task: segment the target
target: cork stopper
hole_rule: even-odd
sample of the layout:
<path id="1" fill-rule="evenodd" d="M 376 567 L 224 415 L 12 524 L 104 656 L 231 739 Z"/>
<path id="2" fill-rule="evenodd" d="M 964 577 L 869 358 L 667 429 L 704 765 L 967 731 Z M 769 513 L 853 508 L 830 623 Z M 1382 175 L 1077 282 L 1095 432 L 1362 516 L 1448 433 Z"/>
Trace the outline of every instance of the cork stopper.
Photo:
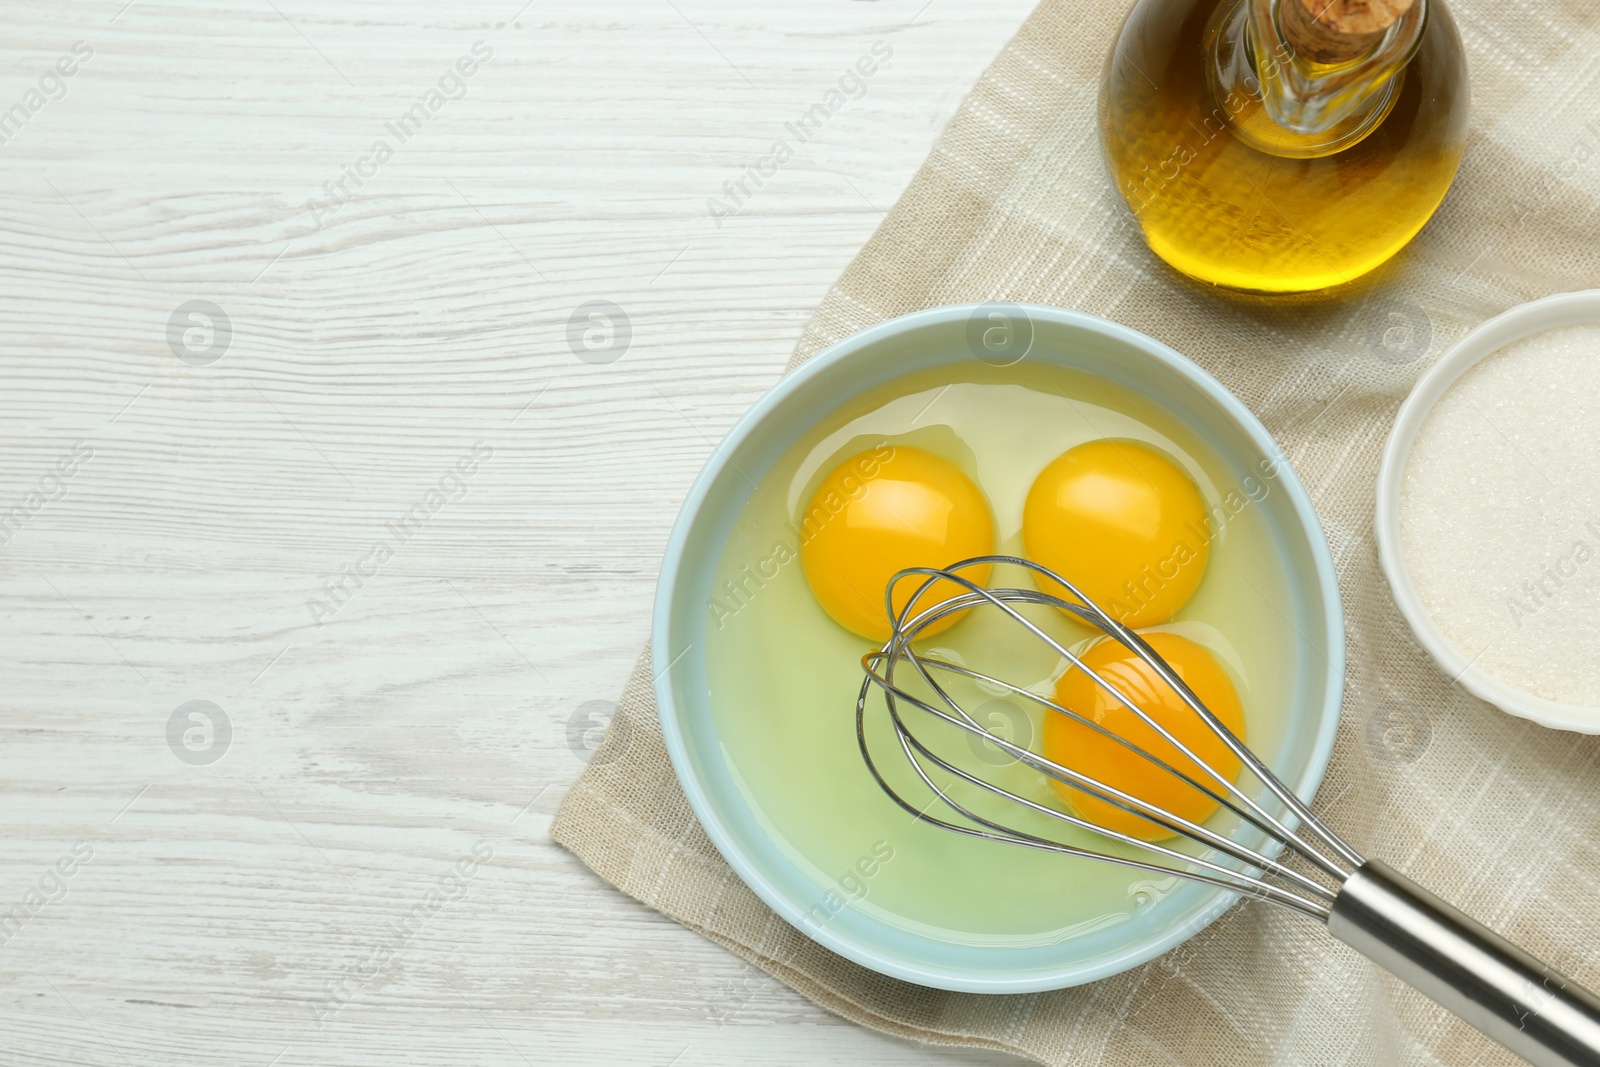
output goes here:
<path id="1" fill-rule="evenodd" d="M 1281 0 L 1280 15 L 1284 35 L 1299 55 L 1314 62 L 1331 64 L 1346 62 L 1364 55 L 1377 45 L 1386 30 L 1409 10 L 1415 0 Z"/>

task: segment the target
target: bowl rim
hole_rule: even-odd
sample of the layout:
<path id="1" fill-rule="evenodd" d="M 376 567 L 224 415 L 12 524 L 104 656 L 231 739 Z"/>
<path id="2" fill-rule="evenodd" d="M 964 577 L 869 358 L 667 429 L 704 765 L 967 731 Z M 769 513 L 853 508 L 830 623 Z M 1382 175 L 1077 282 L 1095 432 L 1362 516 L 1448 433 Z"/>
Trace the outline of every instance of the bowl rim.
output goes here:
<path id="1" fill-rule="evenodd" d="M 1310 583 L 1321 596 L 1329 667 L 1320 720 L 1298 791 L 1307 802 L 1315 796 L 1328 767 L 1340 720 L 1346 668 L 1346 645 L 1341 597 L 1332 556 L 1316 510 L 1287 456 L 1255 415 L 1214 376 L 1171 347 L 1139 331 L 1099 316 L 1042 304 L 991 301 L 932 307 L 879 322 L 832 344 L 783 376 L 737 419 L 696 476 L 675 521 L 664 552 L 652 617 L 652 685 L 664 741 L 679 783 L 704 831 L 738 876 L 770 908 L 809 939 L 855 963 L 896 979 L 947 990 L 996 994 L 1034 992 L 1069 987 L 1109 977 L 1157 957 L 1210 925 L 1240 899 L 1240 895 L 1214 889 L 1212 898 L 1183 921 L 1104 962 L 1012 976 L 994 972 L 970 973 L 913 964 L 845 935 L 833 926 L 807 924 L 802 913 L 744 851 L 710 800 L 698 776 L 671 688 L 670 671 L 680 657 L 669 657 L 669 636 L 679 577 L 689 546 L 689 532 L 712 488 L 738 448 L 773 411 L 805 383 L 858 351 L 910 330 L 968 319 L 979 309 L 999 303 L 1034 320 L 1095 333 L 1139 349 L 1206 395 L 1261 454 L 1278 463 L 1279 480 L 1305 538 L 1315 573 Z"/>
<path id="2" fill-rule="evenodd" d="M 1445 673 L 1475 696 L 1508 713 L 1556 729 L 1588 734 L 1600 733 L 1600 709 L 1549 700 L 1513 686 L 1487 673 L 1450 641 L 1423 604 L 1405 562 L 1401 532 L 1400 497 L 1411 448 L 1439 399 L 1473 366 L 1519 340 L 1547 330 L 1576 325 L 1600 325 L 1600 288 L 1557 294 L 1520 304 L 1481 323 L 1448 349 L 1419 379 L 1399 410 L 1382 451 L 1376 487 L 1374 526 L 1380 564 L 1394 601 L 1419 643 Z"/>

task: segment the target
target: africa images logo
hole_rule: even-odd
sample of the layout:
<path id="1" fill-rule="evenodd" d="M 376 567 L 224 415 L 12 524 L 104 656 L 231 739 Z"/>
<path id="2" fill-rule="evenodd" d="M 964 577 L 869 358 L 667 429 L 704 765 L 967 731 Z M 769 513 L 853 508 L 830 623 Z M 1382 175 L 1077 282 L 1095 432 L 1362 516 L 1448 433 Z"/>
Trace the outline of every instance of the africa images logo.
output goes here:
<path id="1" fill-rule="evenodd" d="M 95 55 L 94 50 L 86 41 L 80 40 L 73 44 L 70 53 L 64 54 L 37 79 L 35 86 L 26 90 L 20 98 L 8 108 L 0 112 L 0 147 L 6 144 L 19 134 L 32 117 L 40 112 L 50 103 L 65 98 L 69 90 L 67 80 L 75 76 L 83 65 Z"/>
<path id="2" fill-rule="evenodd" d="M 352 200 L 368 180 L 376 176 L 380 168 L 394 157 L 398 148 L 403 146 L 451 101 L 467 96 L 469 79 L 494 56 L 492 47 L 480 39 L 471 46 L 470 54 L 463 54 L 406 111 L 384 125 L 385 135 L 374 140 L 367 153 L 342 168 L 339 179 L 324 182 L 322 188 L 325 199 L 309 198 L 305 205 L 319 231 L 323 222 Z"/>
<path id="3" fill-rule="evenodd" d="M 348 563 L 323 581 L 319 594 L 307 599 L 307 607 L 313 621 L 320 627 L 340 610 L 368 580 L 377 577 L 384 565 L 448 503 L 460 500 L 467 492 L 468 480 L 494 453 L 492 446 L 480 439 L 460 458 L 396 521 L 383 524 L 389 537 L 374 543 L 360 559 Z"/>
<path id="4" fill-rule="evenodd" d="M 737 214 L 754 194 L 795 157 L 798 148 L 816 137 L 830 119 L 844 109 L 850 101 L 862 99 L 868 92 L 868 80 L 890 61 L 894 53 L 893 47 L 880 39 L 842 73 L 837 82 L 795 120 L 784 125 L 787 136 L 775 140 L 766 154 L 744 170 L 736 180 L 725 181 L 721 189 L 726 199 L 711 196 L 706 203 L 708 215 L 720 230 L 725 216 Z"/>
<path id="5" fill-rule="evenodd" d="M 712 620 L 720 631 L 728 620 L 739 613 L 767 583 L 777 578 L 783 566 L 799 558 L 799 549 L 813 539 L 821 529 L 840 515 L 851 501 L 859 500 L 866 492 L 867 484 L 896 453 L 892 445 L 880 444 L 875 448 L 854 458 L 848 471 L 839 483 L 844 492 L 830 491 L 814 502 L 810 510 L 788 526 L 789 538 L 776 541 L 766 555 L 753 565 L 746 563 L 722 582 L 719 596 L 713 596 L 709 603 Z"/>

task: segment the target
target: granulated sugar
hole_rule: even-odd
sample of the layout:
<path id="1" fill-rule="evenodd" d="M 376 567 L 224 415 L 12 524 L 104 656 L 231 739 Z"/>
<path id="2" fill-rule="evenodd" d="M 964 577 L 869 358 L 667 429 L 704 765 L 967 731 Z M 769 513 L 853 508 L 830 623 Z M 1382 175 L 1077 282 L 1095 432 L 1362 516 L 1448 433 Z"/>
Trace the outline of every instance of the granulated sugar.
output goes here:
<path id="1" fill-rule="evenodd" d="M 1600 708 L 1600 325 L 1549 330 L 1508 346 L 1478 363 L 1441 397 L 1413 443 L 1402 484 L 1400 516 L 1405 561 L 1423 604 L 1450 641 L 1485 672 L 1540 698 Z"/>

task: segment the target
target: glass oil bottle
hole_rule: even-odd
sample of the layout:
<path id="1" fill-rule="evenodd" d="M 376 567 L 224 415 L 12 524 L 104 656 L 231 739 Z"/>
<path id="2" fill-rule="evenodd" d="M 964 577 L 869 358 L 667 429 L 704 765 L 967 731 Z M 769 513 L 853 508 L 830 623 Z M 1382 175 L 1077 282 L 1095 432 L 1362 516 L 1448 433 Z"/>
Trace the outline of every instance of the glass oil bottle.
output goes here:
<path id="1" fill-rule="evenodd" d="M 1454 24 L 1442 0 L 1138 0 L 1107 62 L 1100 100 L 1101 135 L 1108 168 L 1154 251 L 1172 267 L 1204 283 L 1253 292 L 1307 292 L 1349 282 L 1385 262 L 1409 242 L 1436 210 L 1455 176 L 1466 138 L 1469 100 L 1464 53 Z"/>

